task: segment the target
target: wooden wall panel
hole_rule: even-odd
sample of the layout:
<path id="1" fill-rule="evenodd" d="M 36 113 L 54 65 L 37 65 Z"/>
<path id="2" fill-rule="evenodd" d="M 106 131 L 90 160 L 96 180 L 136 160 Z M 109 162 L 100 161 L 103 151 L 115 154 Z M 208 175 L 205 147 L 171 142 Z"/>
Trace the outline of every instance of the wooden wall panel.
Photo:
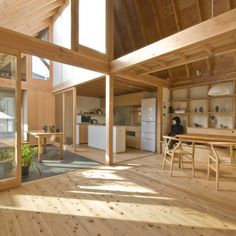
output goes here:
<path id="1" fill-rule="evenodd" d="M 147 97 L 148 95 L 148 93 L 144 92 L 140 92 L 138 93 L 133 93 L 124 95 L 114 96 L 114 106 L 126 106 L 137 105 L 141 105 L 141 100 Z M 101 107 L 104 108 L 105 106 L 105 100 L 103 97 L 101 100 Z"/>
<path id="2" fill-rule="evenodd" d="M 42 130 L 42 128 L 45 124 L 49 125 L 53 125 L 55 121 L 54 120 L 54 96 L 49 92 L 41 92 L 33 90 L 29 90 L 28 93 L 28 118 L 29 130 Z M 30 143 L 35 144 L 35 140 L 31 137 L 30 138 Z"/>

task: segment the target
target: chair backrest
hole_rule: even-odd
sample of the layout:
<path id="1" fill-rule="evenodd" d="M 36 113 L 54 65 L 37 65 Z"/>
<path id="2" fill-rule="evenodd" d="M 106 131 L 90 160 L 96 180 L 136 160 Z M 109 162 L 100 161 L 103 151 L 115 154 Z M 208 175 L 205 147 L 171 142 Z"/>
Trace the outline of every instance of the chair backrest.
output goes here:
<path id="1" fill-rule="evenodd" d="M 230 153 L 230 157 L 233 151 L 233 147 L 236 147 L 236 143 L 228 142 L 210 142 L 210 145 L 212 153 L 216 159 L 217 160 L 219 161 L 220 160 L 219 151 L 217 151 L 217 148 L 229 148 Z"/>
<path id="2" fill-rule="evenodd" d="M 175 137 L 171 136 L 163 136 L 164 144 L 164 153 L 174 152 L 177 149 L 181 147 L 181 141 Z M 176 143 L 173 149 L 171 149 L 169 148 L 170 144 L 172 141 L 176 142 Z"/>

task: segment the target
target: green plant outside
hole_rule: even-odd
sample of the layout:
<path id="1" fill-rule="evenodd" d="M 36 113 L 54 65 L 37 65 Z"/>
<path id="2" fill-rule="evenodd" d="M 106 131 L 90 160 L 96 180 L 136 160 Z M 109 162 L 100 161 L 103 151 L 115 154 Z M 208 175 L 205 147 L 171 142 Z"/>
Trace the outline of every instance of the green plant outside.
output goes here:
<path id="1" fill-rule="evenodd" d="M 14 159 L 15 155 L 14 150 L 1 150 L 0 153 L 0 162 L 6 161 Z"/>
<path id="2" fill-rule="evenodd" d="M 32 166 L 33 162 L 33 158 L 36 153 L 36 149 L 32 146 L 28 144 L 23 144 L 22 147 L 22 151 L 21 149 L 22 155 L 21 153 L 22 157 L 22 166 Z"/>

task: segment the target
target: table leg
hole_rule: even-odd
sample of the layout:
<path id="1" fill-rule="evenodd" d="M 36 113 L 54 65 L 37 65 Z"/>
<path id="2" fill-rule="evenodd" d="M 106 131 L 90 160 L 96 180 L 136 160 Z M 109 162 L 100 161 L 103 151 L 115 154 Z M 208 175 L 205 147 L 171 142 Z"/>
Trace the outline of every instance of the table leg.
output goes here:
<path id="1" fill-rule="evenodd" d="M 47 151 L 47 139 L 48 138 L 44 137 L 44 146 L 43 153 L 45 154 Z"/>
<path id="2" fill-rule="evenodd" d="M 42 138 L 38 137 L 38 162 L 42 162 L 42 148 L 41 139 Z"/>
<path id="3" fill-rule="evenodd" d="M 196 176 L 195 175 L 195 144 L 193 141 L 192 146 L 192 177 Z"/>
<path id="4" fill-rule="evenodd" d="M 60 159 L 63 160 L 64 158 L 64 151 L 63 138 L 64 140 L 63 136 L 63 134 L 60 138 Z"/>

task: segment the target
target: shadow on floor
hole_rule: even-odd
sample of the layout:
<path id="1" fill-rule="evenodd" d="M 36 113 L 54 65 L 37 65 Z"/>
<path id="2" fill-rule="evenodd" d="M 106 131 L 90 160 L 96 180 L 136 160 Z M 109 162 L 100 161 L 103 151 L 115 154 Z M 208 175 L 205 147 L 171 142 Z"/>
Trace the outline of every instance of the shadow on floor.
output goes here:
<path id="1" fill-rule="evenodd" d="M 38 163 L 37 156 L 34 157 L 33 161 L 33 165 L 34 166 L 30 167 L 30 171 L 29 176 L 25 177 L 22 177 L 22 182 L 26 182 L 34 180 L 61 174 L 81 169 L 93 168 L 101 165 L 101 164 L 92 160 L 90 160 L 77 154 L 72 153 L 67 151 L 64 152 L 64 160 L 60 160 L 59 152 L 58 148 L 53 147 L 49 146 L 46 154 L 44 154 L 42 159 L 42 163 Z"/>

